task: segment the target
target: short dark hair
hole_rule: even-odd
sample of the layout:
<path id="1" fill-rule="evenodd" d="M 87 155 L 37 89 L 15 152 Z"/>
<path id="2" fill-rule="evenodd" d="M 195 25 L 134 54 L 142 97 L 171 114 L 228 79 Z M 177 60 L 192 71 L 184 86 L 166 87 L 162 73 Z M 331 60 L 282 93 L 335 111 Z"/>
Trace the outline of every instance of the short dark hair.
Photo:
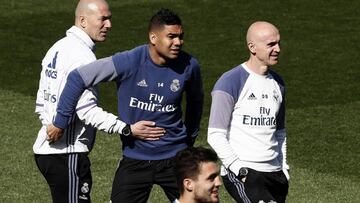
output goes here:
<path id="1" fill-rule="evenodd" d="M 184 190 L 183 184 L 183 180 L 186 178 L 190 178 L 196 180 L 200 172 L 201 163 L 212 162 L 218 163 L 219 159 L 217 155 L 213 150 L 202 147 L 189 147 L 177 153 L 174 159 L 174 169 L 177 180 L 177 183 L 180 190 L 180 194 L 183 194 Z"/>
<path id="2" fill-rule="evenodd" d="M 165 25 L 182 25 L 180 17 L 177 14 L 170 10 L 165 8 L 162 8 L 151 18 L 148 29 L 150 32 L 151 30 L 159 28 Z"/>

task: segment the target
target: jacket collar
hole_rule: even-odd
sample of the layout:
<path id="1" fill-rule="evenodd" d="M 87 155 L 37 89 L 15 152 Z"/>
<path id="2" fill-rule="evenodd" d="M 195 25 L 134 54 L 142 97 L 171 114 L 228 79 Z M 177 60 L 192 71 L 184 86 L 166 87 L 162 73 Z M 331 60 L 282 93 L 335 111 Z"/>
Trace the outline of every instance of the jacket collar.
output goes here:
<path id="1" fill-rule="evenodd" d="M 95 43 L 91 40 L 90 36 L 81 29 L 74 25 L 69 29 L 66 32 L 66 36 L 72 36 L 76 37 L 81 41 L 93 51 L 95 51 Z"/>

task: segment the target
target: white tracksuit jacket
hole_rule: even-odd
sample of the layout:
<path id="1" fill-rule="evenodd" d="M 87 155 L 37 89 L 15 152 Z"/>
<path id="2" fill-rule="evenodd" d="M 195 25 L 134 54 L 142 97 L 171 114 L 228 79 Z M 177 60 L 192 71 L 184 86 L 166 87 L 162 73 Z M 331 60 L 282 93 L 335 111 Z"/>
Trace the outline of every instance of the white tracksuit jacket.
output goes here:
<path id="1" fill-rule="evenodd" d="M 74 69 L 80 66 L 87 64 L 96 60 L 96 56 L 93 52 L 95 45 L 91 39 L 86 33 L 76 26 L 72 26 L 66 33 L 67 36 L 58 41 L 49 49 L 42 62 L 42 69 L 40 77 L 39 88 L 37 94 L 35 111 L 39 116 L 42 126 L 38 133 L 38 136 L 33 146 L 33 150 L 35 154 L 59 154 L 70 153 L 87 152 L 91 151 L 95 138 L 96 131 L 95 128 L 110 133 L 120 133 L 122 129 L 126 124 L 117 119 L 117 117 L 97 106 L 97 88 L 93 88 L 85 90 L 78 102 L 76 108 L 76 114 L 72 117 L 70 125 L 65 131 L 60 140 L 52 144 L 47 141 L 46 126 L 51 123 L 56 114 L 57 103 L 65 84 L 68 74 Z"/>

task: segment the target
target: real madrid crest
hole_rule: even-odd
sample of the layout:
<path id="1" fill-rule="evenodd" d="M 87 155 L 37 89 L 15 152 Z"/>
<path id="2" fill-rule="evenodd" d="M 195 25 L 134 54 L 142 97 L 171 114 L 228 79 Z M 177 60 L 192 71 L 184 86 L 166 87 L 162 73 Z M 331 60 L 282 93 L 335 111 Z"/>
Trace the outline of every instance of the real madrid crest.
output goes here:
<path id="1" fill-rule="evenodd" d="M 170 86 L 170 90 L 174 92 L 178 91 L 180 88 L 180 81 L 178 79 L 174 79 L 171 84 Z"/>
<path id="2" fill-rule="evenodd" d="M 273 93 L 273 98 L 275 102 L 279 102 L 279 97 L 280 97 L 277 91 L 274 90 Z"/>
<path id="3" fill-rule="evenodd" d="M 89 184 L 85 182 L 84 184 L 83 182 L 83 186 L 81 188 L 81 192 L 84 193 L 84 194 L 89 192 Z"/>

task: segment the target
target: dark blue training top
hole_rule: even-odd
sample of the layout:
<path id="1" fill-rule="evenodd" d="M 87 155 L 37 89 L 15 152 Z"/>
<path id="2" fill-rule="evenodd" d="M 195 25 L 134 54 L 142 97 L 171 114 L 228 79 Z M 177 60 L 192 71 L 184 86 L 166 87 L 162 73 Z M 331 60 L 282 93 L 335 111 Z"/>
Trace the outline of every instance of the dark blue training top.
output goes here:
<path id="1" fill-rule="evenodd" d="M 186 147 L 190 140 L 195 138 L 198 134 L 203 102 L 203 90 L 199 64 L 195 58 L 185 52 L 181 52 L 178 58 L 172 61 L 165 66 L 160 66 L 154 63 L 150 58 L 148 45 L 143 45 L 128 51 L 120 52 L 110 57 L 104 58 L 85 66 L 79 68 L 70 73 L 66 84 L 60 99 L 55 120 L 54 125 L 61 128 L 66 128 L 70 118 L 73 114 L 78 99 L 84 90 L 89 87 L 105 81 L 115 81 L 117 85 L 118 107 L 119 118 L 125 123 L 132 124 L 142 120 L 155 121 L 157 126 L 162 127 L 166 129 L 166 134 L 157 141 L 145 141 L 129 137 L 122 136 L 123 146 L 123 154 L 128 157 L 143 160 L 158 160 L 172 157 L 180 150 Z M 181 105 L 183 92 L 186 92 L 186 107 L 185 124 L 182 120 L 182 110 Z"/>

